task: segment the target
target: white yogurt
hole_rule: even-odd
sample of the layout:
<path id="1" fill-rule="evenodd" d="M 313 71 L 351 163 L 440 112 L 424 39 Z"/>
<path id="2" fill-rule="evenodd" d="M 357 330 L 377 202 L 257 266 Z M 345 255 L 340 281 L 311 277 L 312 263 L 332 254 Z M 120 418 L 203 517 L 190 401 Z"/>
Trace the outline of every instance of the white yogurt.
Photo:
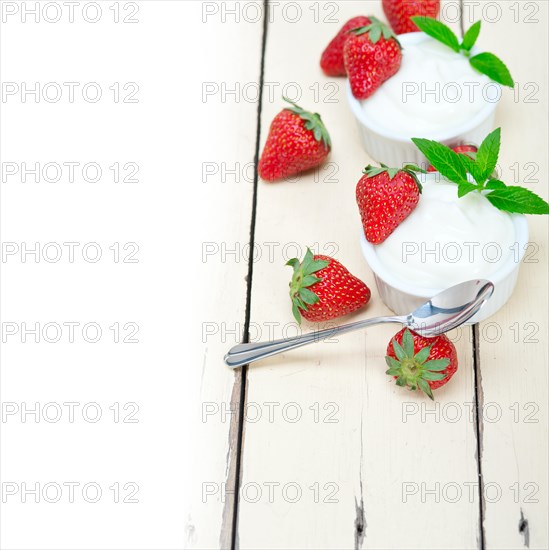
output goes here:
<path id="1" fill-rule="evenodd" d="M 379 261 L 398 278 L 422 288 L 445 288 L 469 279 L 488 278 L 505 263 L 512 260 L 516 236 L 510 215 L 495 208 L 482 194 L 475 191 L 461 198 L 457 197 L 457 186 L 434 173 L 426 177 L 418 205 L 403 223 L 381 244 L 374 247 Z"/>
<path id="2" fill-rule="evenodd" d="M 402 63 L 398 72 L 384 83 L 371 97 L 362 102 L 363 109 L 370 122 L 391 133 L 407 139 L 414 137 L 429 137 L 436 132 L 454 127 L 458 127 L 470 120 L 489 104 L 497 102 L 501 96 L 501 86 L 471 67 L 468 58 L 455 52 L 448 47 L 424 34 L 418 42 L 404 45 Z"/>

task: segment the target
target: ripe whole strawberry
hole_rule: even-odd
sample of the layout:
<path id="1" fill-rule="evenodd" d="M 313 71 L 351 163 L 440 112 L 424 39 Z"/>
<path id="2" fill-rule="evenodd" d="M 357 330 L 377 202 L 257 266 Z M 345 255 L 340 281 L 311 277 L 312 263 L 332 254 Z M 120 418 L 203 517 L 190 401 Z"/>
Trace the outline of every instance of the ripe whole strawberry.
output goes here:
<path id="1" fill-rule="evenodd" d="M 471 157 L 474 160 L 478 151 L 477 147 L 473 145 L 460 145 L 452 148 L 453 151 L 459 154 L 464 154 Z M 428 172 L 435 172 L 436 170 L 431 164 L 427 169 Z"/>
<path id="2" fill-rule="evenodd" d="M 279 113 L 272 121 L 267 139 L 258 166 L 258 172 L 261 178 L 267 181 L 273 181 L 292 176 L 322 164 L 328 156 L 331 150 L 331 140 L 319 114 L 306 111 L 284 97 L 290 106 Z"/>
<path id="3" fill-rule="evenodd" d="M 386 362 L 389 368 L 385 373 L 392 376 L 396 379 L 397 385 L 414 390 L 418 388 L 434 400 L 432 391 L 448 383 L 457 370 L 458 366 L 457 353 L 453 344 L 444 334 L 433 338 L 424 337 L 406 328 L 397 333 L 388 345 L 387 350 Z"/>
<path id="4" fill-rule="evenodd" d="M 359 181 L 356 188 L 356 198 L 366 239 L 373 244 L 381 244 L 410 214 L 417 206 L 422 187 L 417 178 L 416 172 L 425 172 L 415 165 L 406 165 L 403 169 L 389 168 L 382 164 L 380 168 L 368 165 L 364 171 L 364 175 Z"/>
<path id="5" fill-rule="evenodd" d="M 328 256 L 320 255 L 314 255 L 309 248 L 302 262 L 295 258 L 288 261 L 287 265 L 291 266 L 294 271 L 290 286 L 290 295 L 292 302 L 292 312 L 299 324 L 302 316 L 309 321 L 316 322 L 326 321 L 346 315 L 355 311 L 367 304 L 371 296 L 370 289 L 362 281 L 355 277 L 338 261 Z"/>
<path id="6" fill-rule="evenodd" d="M 360 100 L 368 99 L 382 84 L 399 70 L 402 59 L 401 47 L 396 37 L 387 26 L 374 17 L 370 17 L 371 23 L 361 28 L 351 31 L 344 45 L 344 62 L 353 95 Z"/>
<path id="7" fill-rule="evenodd" d="M 384 12 L 392 28 L 396 34 L 401 34 L 419 31 L 418 27 L 411 21 L 411 17 L 416 16 L 424 16 L 437 19 L 440 9 L 440 0 L 383 0 L 382 3 Z"/>
<path id="8" fill-rule="evenodd" d="M 372 20 L 365 16 L 358 16 L 349 20 L 332 40 L 322 54 L 320 64 L 322 69 L 327 76 L 335 77 L 340 76 L 346 76 L 346 73 L 343 54 L 344 45 L 349 36 L 349 31 L 370 25 Z"/>

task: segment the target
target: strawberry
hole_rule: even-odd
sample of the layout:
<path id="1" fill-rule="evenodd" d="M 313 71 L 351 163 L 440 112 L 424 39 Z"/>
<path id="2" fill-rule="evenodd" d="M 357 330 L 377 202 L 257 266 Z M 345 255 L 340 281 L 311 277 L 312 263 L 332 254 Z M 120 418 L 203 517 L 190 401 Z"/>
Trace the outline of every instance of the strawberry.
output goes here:
<path id="1" fill-rule="evenodd" d="M 349 31 L 370 25 L 372 20 L 365 16 L 358 16 L 349 20 L 332 40 L 322 54 L 321 58 L 320 65 L 325 74 L 332 77 L 342 76 L 346 76 L 346 72 L 344 63 L 343 52 L 344 45 L 349 35 Z"/>
<path id="2" fill-rule="evenodd" d="M 381 244 L 415 208 L 419 200 L 421 185 L 418 180 L 415 172 L 426 172 L 415 165 L 406 165 L 403 169 L 389 168 L 382 164 L 381 168 L 368 165 L 364 171 L 364 175 L 359 181 L 356 188 L 356 198 L 360 213 L 366 239 L 373 244 Z"/>
<path id="3" fill-rule="evenodd" d="M 401 46 L 396 37 L 387 26 L 374 17 L 370 17 L 371 24 L 351 31 L 349 36 L 344 45 L 344 59 L 345 67 L 350 83 L 353 94 L 358 100 L 364 100 L 374 93 L 381 85 L 385 81 L 395 74 L 400 67 L 402 58 Z"/>
<path id="4" fill-rule="evenodd" d="M 290 287 L 290 293 L 293 315 L 300 324 L 302 316 L 309 321 L 316 322 L 328 321 L 348 314 L 357 310 L 367 304 L 371 296 L 370 289 L 362 281 L 355 277 L 338 261 L 328 256 L 320 255 L 313 255 L 309 248 L 302 262 L 295 258 L 288 261 L 287 265 L 292 266 L 294 271 Z"/>
<path id="5" fill-rule="evenodd" d="M 412 390 L 420 389 L 434 400 L 432 391 L 446 384 L 456 372 L 458 367 L 457 352 L 452 342 L 444 334 L 433 338 L 426 338 L 406 328 L 398 332 L 388 345 L 387 350 L 386 362 L 389 368 L 385 373 L 395 377 L 397 385 L 407 387 Z"/>
<path id="6" fill-rule="evenodd" d="M 318 113 L 314 114 L 304 110 L 288 99 L 284 98 L 291 106 L 280 112 L 272 121 L 266 143 L 259 162 L 258 171 L 261 178 L 267 181 L 273 181 L 292 176 L 322 164 L 329 154 L 331 149 L 331 139 Z"/>
<path id="7" fill-rule="evenodd" d="M 476 153 L 478 152 L 478 148 L 473 145 L 461 145 L 450 148 L 455 152 L 459 154 L 464 154 L 474 159 L 476 158 Z M 436 170 L 431 164 L 427 169 L 428 172 L 435 172 Z"/>
<path id="8" fill-rule="evenodd" d="M 437 19 L 440 9 L 440 0 L 383 0 L 382 3 L 384 12 L 391 26 L 396 34 L 401 34 L 419 31 L 418 27 L 411 21 L 411 17 L 416 16 L 425 16 Z"/>

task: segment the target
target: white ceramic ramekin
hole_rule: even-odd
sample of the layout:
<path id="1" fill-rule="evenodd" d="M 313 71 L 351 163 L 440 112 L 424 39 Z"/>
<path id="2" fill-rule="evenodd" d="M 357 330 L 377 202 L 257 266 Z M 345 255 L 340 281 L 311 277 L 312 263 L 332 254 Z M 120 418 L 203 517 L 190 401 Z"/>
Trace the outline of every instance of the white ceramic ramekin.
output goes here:
<path id="1" fill-rule="evenodd" d="M 365 149 L 374 160 L 390 166 L 398 167 L 408 163 L 415 163 L 420 164 L 427 161 L 410 139 L 403 137 L 372 124 L 367 118 L 360 101 L 353 96 L 350 85 L 347 79 L 347 98 L 352 111 L 357 121 L 362 142 Z M 484 139 L 495 127 L 495 115 L 498 102 L 494 101 L 487 104 L 475 117 L 458 127 L 449 127 L 439 132 L 434 132 L 426 135 L 416 136 L 438 141 L 450 146 L 465 144 L 480 144 Z M 416 32 L 397 36 L 404 49 L 407 44 L 416 44 L 426 39 L 427 35 L 421 32 Z M 471 53 L 480 53 L 474 49 Z"/>
<path id="2" fill-rule="evenodd" d="M 380 262 L 376 252 L 376 246 L 367 241 L 361 229 L 361 247 L 366 260 L 374 274 L 377 288 L 382 301 L 397 315 L 406 315 L 445 289 L 437 288 L 428 289 L 417 286 L 399 277 L 398 273 L 392 272 Z M 512 219 L 515 230 L 515 252 L 511 252 L 507 261 L 496 271 L 488 277 L 484 277 L 492 282 L 495 288 L 492 297 L 474 317 L 470 320 L 468 324 L 476 323 L 484 320 L 496 313 L 510 298 L 514 289 L 528 241 L 528 225 L 526 217 L 522 215 L 512 214 Z M 464 277 L 463 282 L 470 279 L 475 277 Z M 424 268 L 428 269 L 427 263 Z"/>

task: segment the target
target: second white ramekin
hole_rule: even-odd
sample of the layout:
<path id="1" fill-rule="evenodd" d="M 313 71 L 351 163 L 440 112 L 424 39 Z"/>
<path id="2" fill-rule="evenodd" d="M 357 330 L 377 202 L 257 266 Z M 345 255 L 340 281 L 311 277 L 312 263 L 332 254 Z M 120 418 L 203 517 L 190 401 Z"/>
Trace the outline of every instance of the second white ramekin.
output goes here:
<path id="1" fill-rule="evenodd" d="M 361 229 L 361 245 L 364 256 L 374 274 L 377 288 L 382 301 L 397 315 L 406 315 L 436 295 L 444 290 L 444 288 L 422 288 L 408 281 L 399 278 L 398 274 L 392 272 L 381 263 L 377 255 L 375 246 L 367 241 Z M 496 271 L 488 277 L 482 277 L 491 281 L 494 285 L 494 292 L 491 298 L 483 307 L 467 324 L 473 324 L 487 319 L 504 306 L 511 296 L 515 287 L 521 264 L 528 242 L 528 225 L 526 217 L 522 215 L 512 214 L 512 219 L 515 230 L 515 239 L 517 254 L 511 253 L 507 261 Z M 464 276 L 463 283 L 470 278 Z"/>
<path id="2" fill-rule="evenodd" d="M 420 165 L 426 162 L 425 158 L 409 138 L 404 138 L 397 133 L 390 132 L 371 123 L 367 118 L 360 101 L 353 96 L 348 79 L 346 85 L 347 98 L 351 109 L 357 121 L 360 135 L 364 148 L 375 161 L 391 166 L 400 167 L 407 163 L 415 163 Z M 480 144 L 484 139 L 495 127 L 495 115 L 498 102 L 489 103 L 473 118 L 460 126 L 446 128 L 442 131 L 428 135 L 416 136 L 438 141 L 446 145 L 453 146 L 463 144 Z M 420 31 L 397 36 L 404 48 L 409 44 L 416 44 L 426 39 L 426 35 Z M 474 49 L 472 53 L 480 53 Z"/>

